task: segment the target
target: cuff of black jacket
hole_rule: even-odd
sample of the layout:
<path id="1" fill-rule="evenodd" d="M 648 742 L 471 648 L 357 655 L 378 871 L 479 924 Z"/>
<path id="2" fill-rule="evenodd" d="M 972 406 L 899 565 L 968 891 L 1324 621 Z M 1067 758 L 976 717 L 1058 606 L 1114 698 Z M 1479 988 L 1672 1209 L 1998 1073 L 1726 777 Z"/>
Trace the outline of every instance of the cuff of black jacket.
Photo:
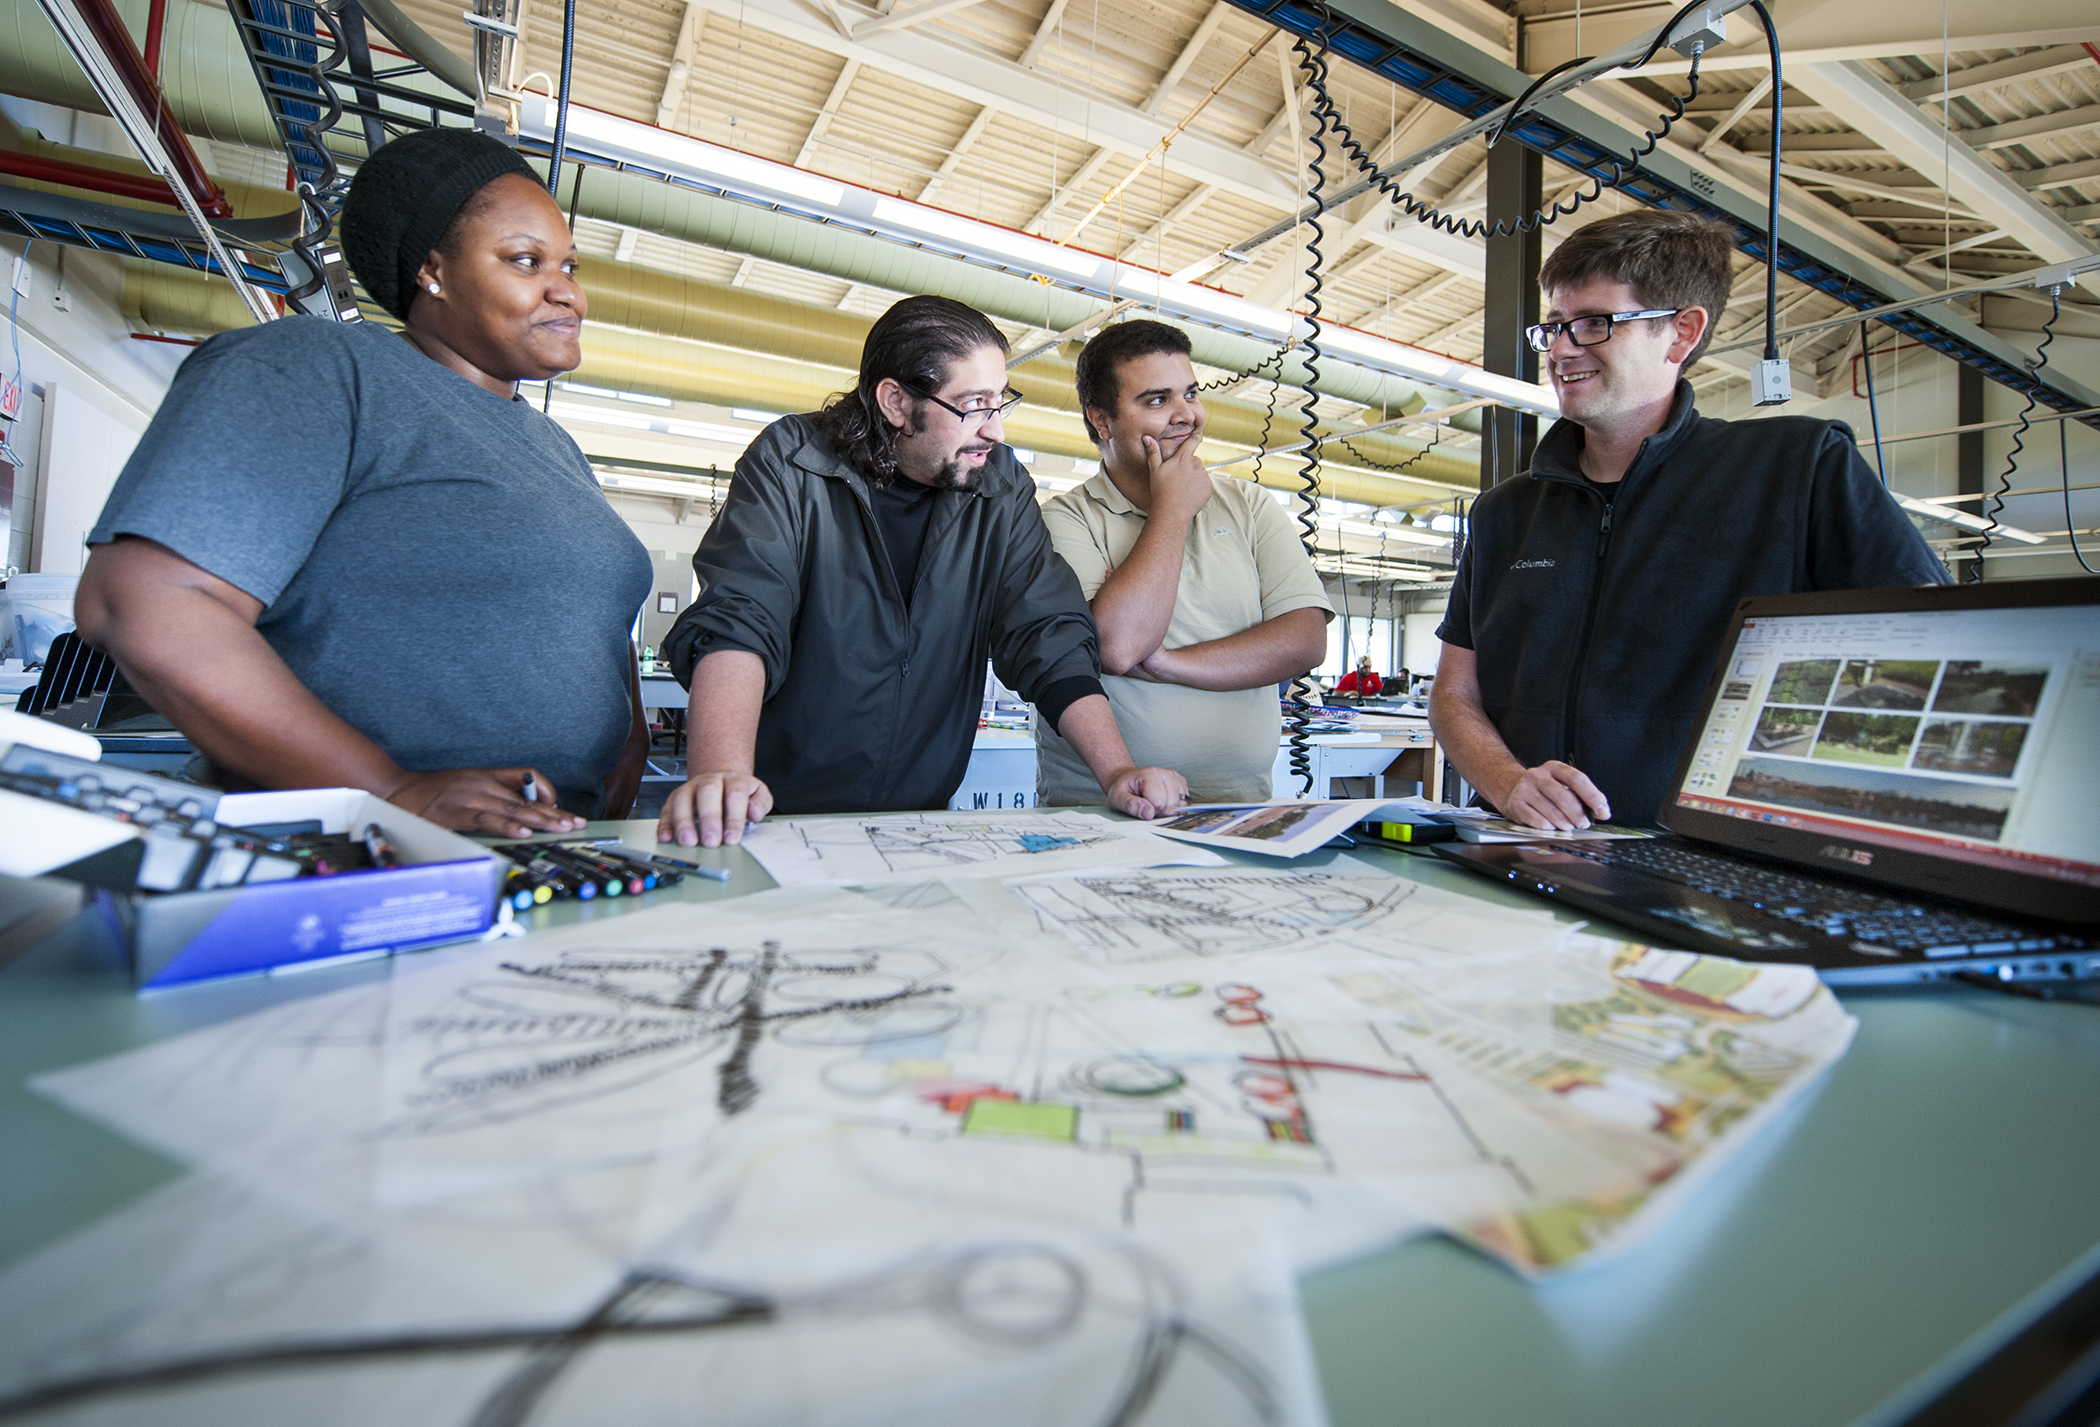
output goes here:
<path id="1" fill-rule="evenodd" d="M 1095 695 L 1103 695 L 1105 691 L 1099 679 L 1090 675 L 1076 675 L 1059 680 L 1040 693 L 1035 701 L 1038 713 L 1047 720 L 1051 728 L 1062 734 L 1061 723 L 1066 711 L 1081 699 Z"/>

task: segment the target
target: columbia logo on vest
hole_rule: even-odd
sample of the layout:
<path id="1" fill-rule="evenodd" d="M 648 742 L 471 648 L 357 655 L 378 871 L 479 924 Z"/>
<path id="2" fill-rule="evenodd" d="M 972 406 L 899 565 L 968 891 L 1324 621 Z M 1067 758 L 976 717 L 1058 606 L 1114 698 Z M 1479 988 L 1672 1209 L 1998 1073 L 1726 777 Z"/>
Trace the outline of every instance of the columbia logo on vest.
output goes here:
<path id="1" fill-rule="evenodd" d="M 1509 568 L 1513 570 L 1519 570 L 1541 568 L 1553 568 L 1557 563 L 1551 559 L 1531 559 L 1515 561 Z"/>

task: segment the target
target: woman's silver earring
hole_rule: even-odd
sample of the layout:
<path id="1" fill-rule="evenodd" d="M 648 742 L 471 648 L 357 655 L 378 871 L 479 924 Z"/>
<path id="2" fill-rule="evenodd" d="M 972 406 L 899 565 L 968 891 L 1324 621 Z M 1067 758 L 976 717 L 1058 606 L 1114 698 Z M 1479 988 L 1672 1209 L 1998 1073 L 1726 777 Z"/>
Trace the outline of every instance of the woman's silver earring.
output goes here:
<path id="1" fill-rule="evenodd" d="M 440 292 L 440 286 L 437 282 L 432 282 L 427 285 L 427 291 L 432 295 L 438 295 Z"/>

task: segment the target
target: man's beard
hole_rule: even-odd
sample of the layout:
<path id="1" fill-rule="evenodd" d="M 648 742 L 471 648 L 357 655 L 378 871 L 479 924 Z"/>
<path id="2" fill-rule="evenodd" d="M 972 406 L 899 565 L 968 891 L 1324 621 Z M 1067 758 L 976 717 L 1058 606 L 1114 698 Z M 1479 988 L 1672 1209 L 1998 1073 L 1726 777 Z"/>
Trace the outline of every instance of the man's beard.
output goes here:
<path id="1" fill-rule="evenodd" d="M 965 490 L 972 486 L 983 467 L 966 465 L 962 459 L 965 452 L 958 452 L 956 456 L 945 463 L 937 470 L 929 483 L 932 488 L 942 490 Z M 982 448 L 988 452 L 990 447 Z"/>

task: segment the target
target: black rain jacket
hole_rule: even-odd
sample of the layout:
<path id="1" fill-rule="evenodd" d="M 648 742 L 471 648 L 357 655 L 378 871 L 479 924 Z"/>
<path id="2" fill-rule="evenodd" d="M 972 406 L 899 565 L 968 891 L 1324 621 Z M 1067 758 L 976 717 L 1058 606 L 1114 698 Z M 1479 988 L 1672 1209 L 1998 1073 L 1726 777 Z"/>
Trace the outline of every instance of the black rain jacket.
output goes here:
<path id="1" fill-rule="evenodd" d="M 1689 384 L 1680 381 L 1669 422 L 1643 443 L 1611 502 L 1579 472 L 1583 428 L 1563 418 L 1541 438 L 1530 473 L 1494 486 L 1477 500 L 1439 639 L 1474 651 L 1485 712 L 1525 767 L 1559 759 L 1581 769 L 1604 793 L 1618 822 L 1652 825 L 1663 805 L 1737 601 L 1751 595 L 1945 583 L 1946 571 L 1859 455 L 1852 430 L 1840 422 L 1793 416 L 1733 422 L 1698 416 Z"/>
<path id="2" fill-rule="evenodd" d="M 945 808 L 965 775 L 978 722 L 988 655 L 1000 680 L 1033 702 L 1065 678 L 1100 676 L 1097 632 L 1076 577 L 1052 548 L 1031 481 L 1006 445 L 997 446 L 970 489 L 937 493 L 909 606 L 883 546 L 865 479 L 843 461 L 808 416 L 790 416 L 766 428 L 738 462 L 724 504 L 692 558 L 702 589 L 663 642 L 673 672 L 688 688 L 698 659 L 721 647 L 755 652 L 765 663 L 766 691 L 756 742 L 755 772 L 773 791 L 776 811 L 793 814 Z"/>

